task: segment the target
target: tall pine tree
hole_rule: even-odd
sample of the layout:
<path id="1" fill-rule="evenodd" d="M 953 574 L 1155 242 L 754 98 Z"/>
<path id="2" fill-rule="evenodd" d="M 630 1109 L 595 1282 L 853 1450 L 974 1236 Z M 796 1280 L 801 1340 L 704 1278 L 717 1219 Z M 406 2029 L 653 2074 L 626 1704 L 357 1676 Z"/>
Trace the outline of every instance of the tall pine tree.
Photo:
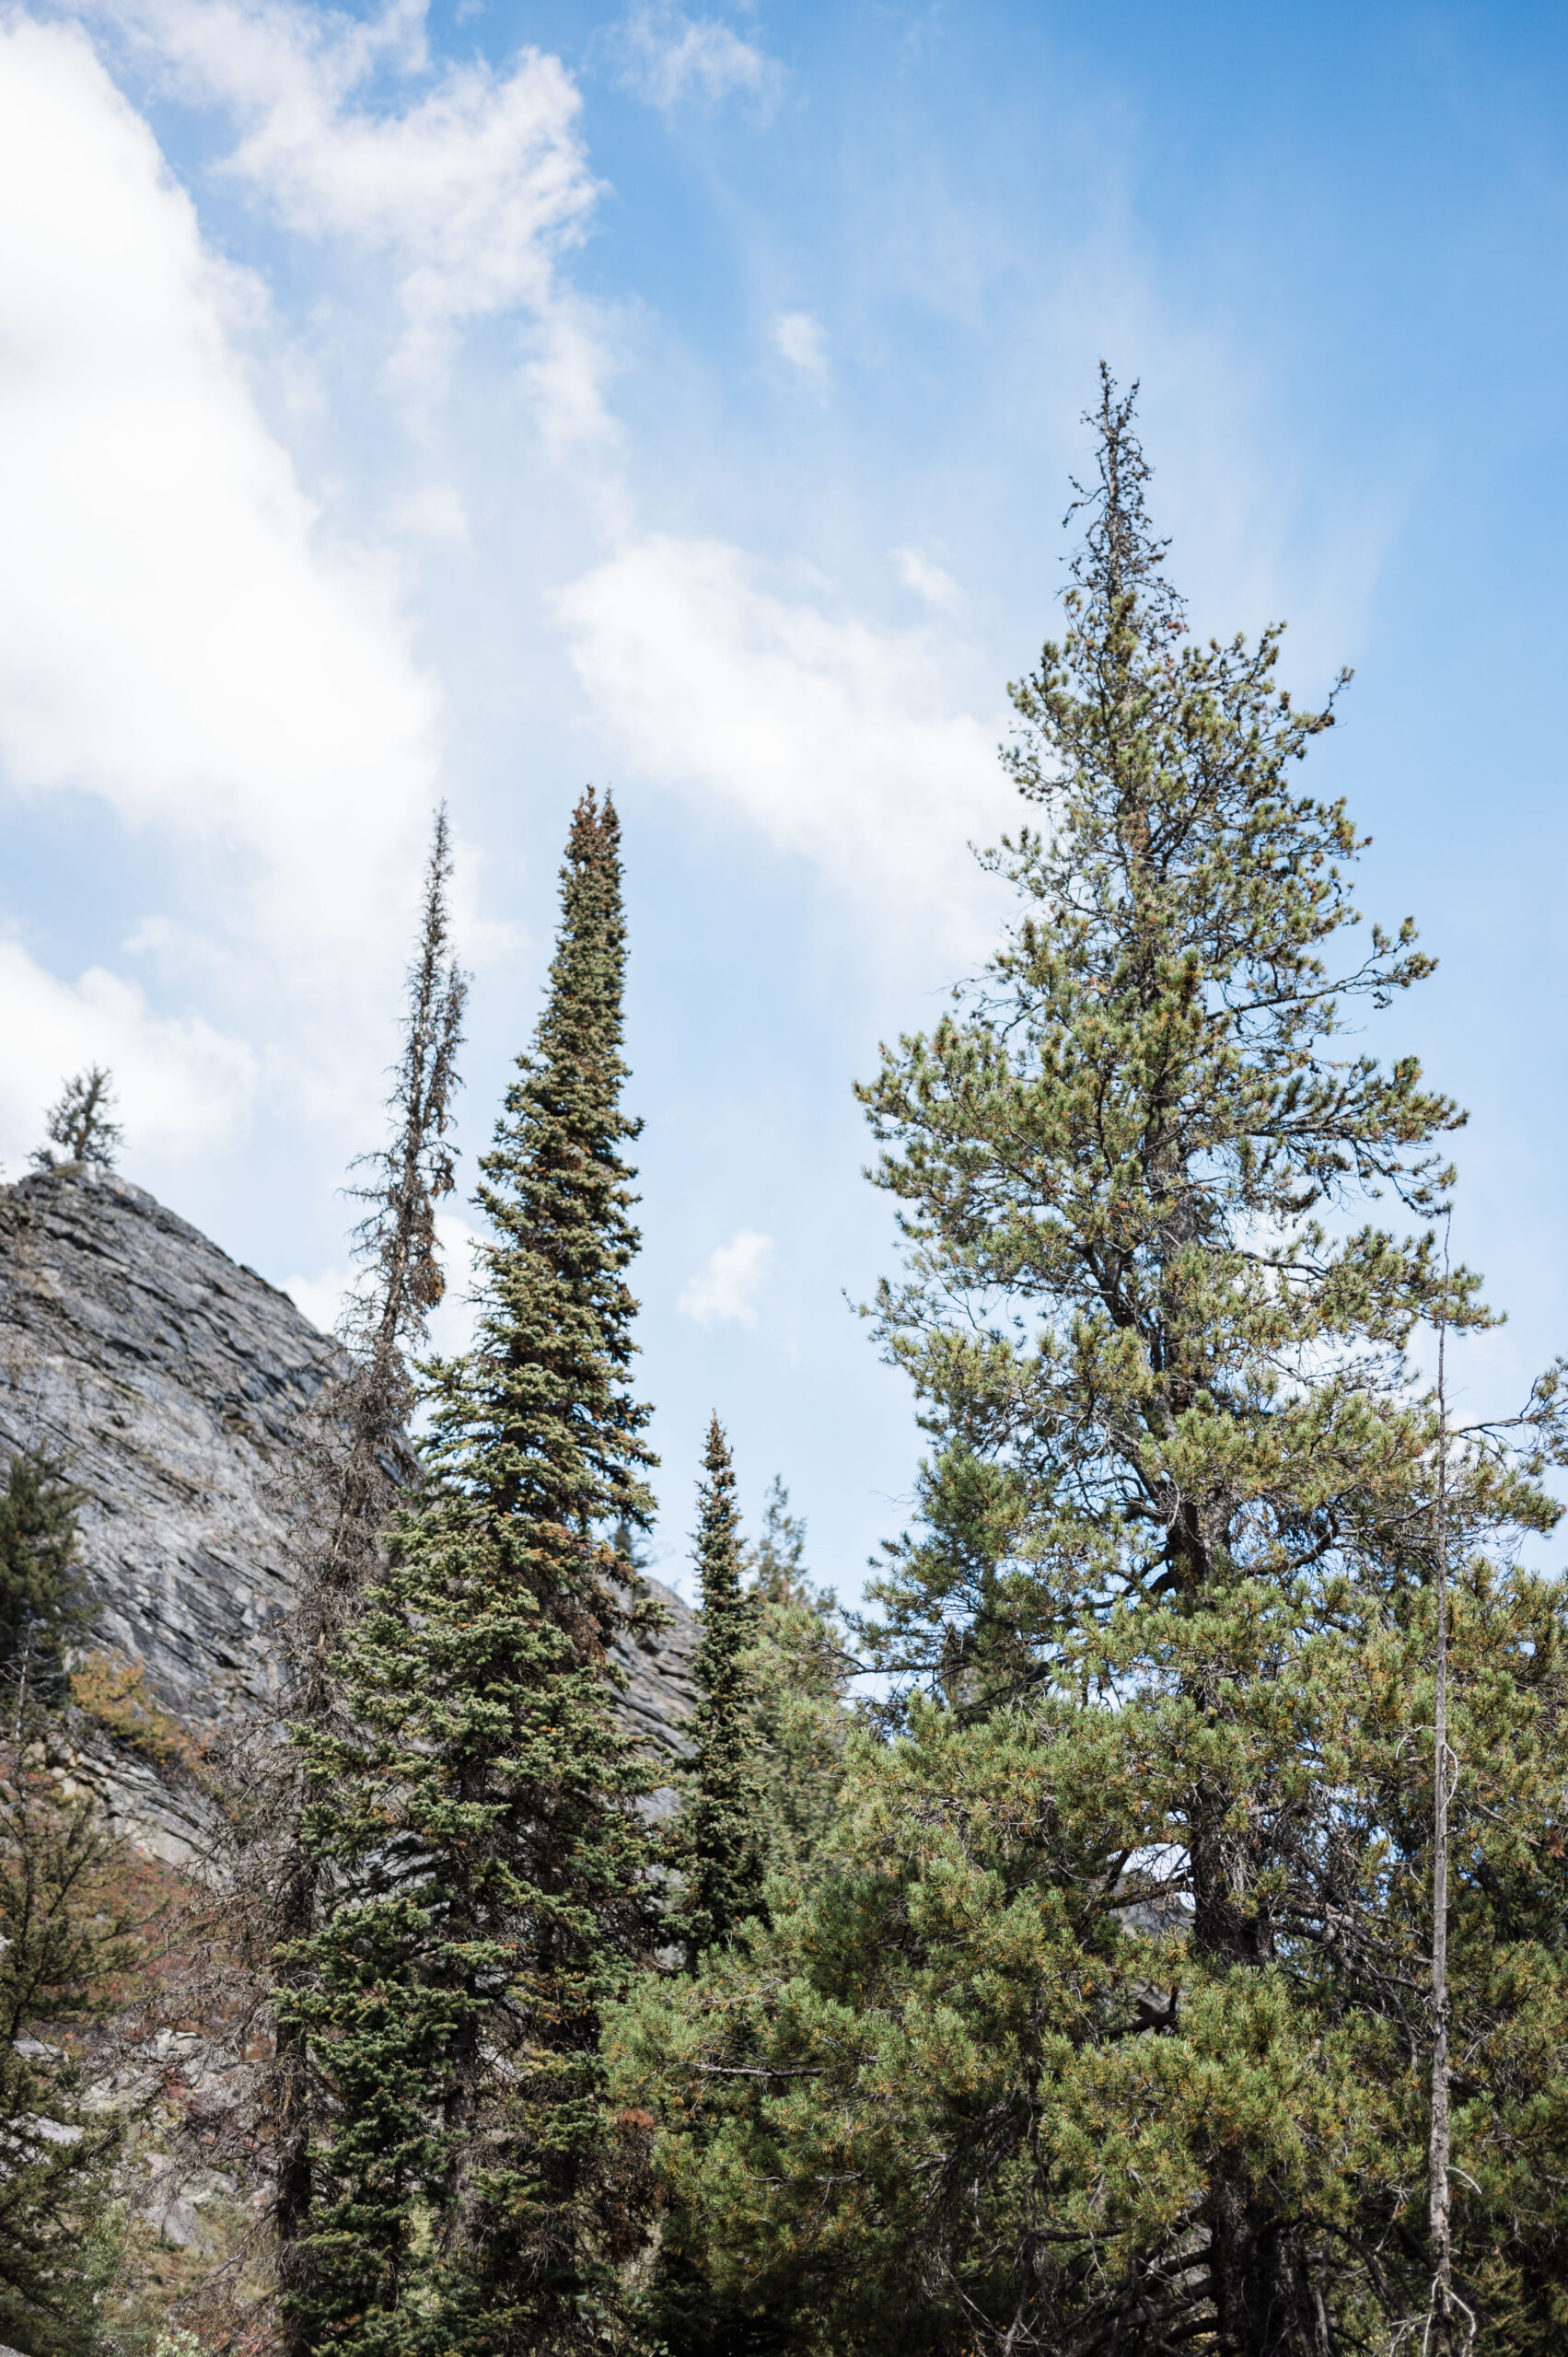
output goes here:
<path id="1" fill-rule="evenodd" d="M 765 1860 L 756 1770 L 759 1747 L 756 1705 L 747 1658 L 755 1636 L 756 1613 L 742 1586 L 742 1562 L 734 1470 L 727 1440 L 715 1412 L 707 1436 L 696 1539 L 703 1631 L 692 1666 L 700 1698 L 688 1727 L 692 1747 L 688 1793 L 675 1829 L 671 1852 L 684 1886 L 676 1925 L 692 1969 L 703 1951 L 726 1939 L 737 1925 L 760 1908 Z"/>
<path id="2" fill-rule="evenodd" d="M 388 1568 L 341 1655 L 358 1733 L 311 1737 L 310 1758 L 333 1788 L 312 1817 L 312 1836 L 355 1895 L 298 1955 L 311 1983 L 296 2003 L 335 2092 L 337 2118 L 323 2160 L 335 2191 L 316 2220 L 311 2345 L 354 2351 L 565 2351 L 612 2323 L 619 2268 L 640 2246 L 641 2149 L 604 2093 L 598 2020 L 655 1935 L 645 1835 L 635 1804 L 648 1782 L 635 1746 L 616 1723 L 610 1643 L 632 1617 L 624 1560 L 607 1532 L 648 1525 L 646 1412 L 628 1389 L 634 1305 L 624 1276 L 637 1243 L 624 1146 L 638 1132 L 621 1109 L 624 930 L 616 813 L 588 792 L 575 810 L 563 875 L 561 923 L 546 1008 L 506 1099 L 478 1196 L 492 1230 L 481 1255 L 479 1339 L 470 1354 L 428 1370 L 428 1481 L 396 1520 Z"/>
<path id="3" fill-rule="evenodd" d="M 1559 1585 L 1519 1568 L 1521 1545 L 1558 1519 L 1539 1476 L 1564 1451 L 1560 1375 L 1548 1375 L 1514 1426 L 1447 1431 L 1411 1347 L 1421 1328 L 1485 1324 L 1472 1277 L 1368 1213 L 1380 1192 L 1427 1216 L 1449 1184 L 1436 1144 L 1459 1118 L 1405 1056 L 1387 1066 L 1342 1040 L 1358 1001 L 1380 1008 L 1429 970 L 1409 925 L 1346 955 L 1355 834 L 1344 808 L 1301 791 L 1295 768 L 1332 715 L 1295 707 L 1275 679 L 1278 637 L 1193 646 L 1149 521 L 1132 405 L 1106 380 L 1066 632 L 1015 695 L 1014 776 L 1040 814 L 998 861 L 1019 889 L 1020 916 L 987 972 L 930 1036 L 903 1039 L 865 1094 L 909 1246 L 905 1277 L 880 1295 L 883 1340 L 914 1381 L 935 1451 L 923 1480 L 923 1527 L 894 1553 L 869 1638 L 895 1680 L 889 1745 L 854 1737 L 830 1869 L 634 2024 L 627 2093 L 663 2115 L 656 2160 L 713 2285 L 793 2318 L 797 2345 L 935 2357 L 1106 2351 L 1288 2357 L 1337 2349 L 1456 2348 L 1428 2222 L 1434 1575 L 1446 1533 L 1454 1794 L 1448 1913 L 1454 2096 L 1453 2287 L 1495 2349 L 1533 2354 L 1562 2345 L 1568 2237 L 1568 2103 L 1564 2099 L 1568 1609 Z"/>

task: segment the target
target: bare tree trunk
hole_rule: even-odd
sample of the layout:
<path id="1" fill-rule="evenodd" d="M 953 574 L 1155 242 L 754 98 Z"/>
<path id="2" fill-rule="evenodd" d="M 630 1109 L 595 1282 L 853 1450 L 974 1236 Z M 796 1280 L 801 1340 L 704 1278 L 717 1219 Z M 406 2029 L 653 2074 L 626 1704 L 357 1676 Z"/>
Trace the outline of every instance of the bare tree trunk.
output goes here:
<path id="1" fill-rule="evenodd" d="M 1446 1407 L 1446 1354 L 1449 1260 L 1446 1229 L 1444 1261 L 1445 1288 L 1438 1324 L 1438 1457 L 1434 1495 L 1434 1834 L 1431 2005 L 1433 2026 L 1429 2151 L 1429 2223 L 1433 2276 L 1423 2351 L 1461 2350 L 1467 2357 L 1475 2344 L 1477 2318 L 1454 2290 L 1452 2254 L 1450 2083 L 1451 2003 L 1447 1966 L 1447 1923 L 1450 1845 L 1449 1813 L 1460 1767 L 1448 1735 L 1447 1457 L 1449 1435 Z"/>
<path id="2" fill-rule="evenodd" d="M 1447 1971 L 1448 1812 L 1451 1755 L 1448 1743 L 1447 1705 L 1446 1480 L 1447 1431 L 1446 1390 L 1446 1297 L 1438 1327 L 1438 1453 L 1434 1504 L 1434 1600 L 1435 1619 L 1434 1682 L 1432 1989 L 1433 2041 L 1429 2148 L 1429 2220 L 1434 2274 L 1427 2337 L 1429 2347 L 1434 2335 L 1442 2348 L 1451 2344 L 1454 2314 L 1451 2238 L 1449 2078 L 1450 2013 Z"/>

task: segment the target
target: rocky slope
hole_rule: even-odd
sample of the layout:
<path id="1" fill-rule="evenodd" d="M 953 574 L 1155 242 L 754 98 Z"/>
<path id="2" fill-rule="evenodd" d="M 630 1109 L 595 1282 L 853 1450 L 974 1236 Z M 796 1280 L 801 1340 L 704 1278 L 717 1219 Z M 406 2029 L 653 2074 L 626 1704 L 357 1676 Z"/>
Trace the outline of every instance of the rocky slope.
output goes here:
<path id="1" fill-rule="evenodd" d="M 261 1702 L 275 1677 L 277 1625 L 293 1600 L 288 1461 L 292 1434 L 339 1361 L 338 1346 L 313 1327 L 289 1298 L 122 1177 L 76 1165 L 0 1187 L 0 1462 L 40 1441 L 59 1451 L 85 1494 L 80 1549 L 103 1652 L 144 1673 L 146 1691 L 191 1734 Z M 146 1751 L 87 1724 L 81 1732 L 79 1771 L 151 1852 L 177 1862 L 195 1837 L 194 1802 Z M 628 1720 L 665 1753 L 679 1751 L 697 1626 L 679 1598 L 651 1582 L 670 1620 L 659 1634 L 622 1648 Z"/>

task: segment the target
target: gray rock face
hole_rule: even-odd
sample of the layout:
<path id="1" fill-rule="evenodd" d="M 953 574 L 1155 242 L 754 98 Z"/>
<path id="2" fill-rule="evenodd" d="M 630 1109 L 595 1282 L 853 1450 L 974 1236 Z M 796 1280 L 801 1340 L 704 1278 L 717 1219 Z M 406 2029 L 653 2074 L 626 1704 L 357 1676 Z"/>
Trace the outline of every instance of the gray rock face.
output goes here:
<path id="1" fill-rule="evenodd" d="M 262 1701 L 275 1678 L 277 1625 L 294 1600 L 286 1461 L 299 1420 L 342 1360 L 338 1346 L 319 1332 L 287 1297 L 121 1176 L 87 1166 L 29 1176 L 0 1190 L 0 1466 L 37 1441 L 59 1450 L 87 1497 L 80 1518 L 81 1555 L 104 1649 L 142 1668 L 158 1701 L 193 1733 Z M 682 1748 L 677 1726 L 691 1704 L 691 1661 L 699 1631 L 691 1612 L 670 1590 L 647 1583 L 669 1618 L 663 1632 L 617 1648 L 628 1681 L 622 1707 L 629 1723 L 667 1758 Z M 190 1802 L 174 1794 L 145 1759 L 87 1729 L 78 1771 L 160 1855 L 179 1856 L 193 1829 Z"/>
<path id="2" fill-rule="evenodd" d="M 290 1300 L 124 1178 L 88 1167 L 32 1176 L 0 1192 L 0 1456 L 41 1441 L 58 1450 L 87 1496 L 80 1520 L 80 1551 L 106 1647 L 144 1666 L 158 1699 L 188 1724 L 205 1724 L 228 1706 L 262 1699 L 273 1670 L 268 1632 L 293 1598 L 283 1469 L 292 1430 L 341 1357 Z"/>
<path id="3" fill-rule="evenodd" d="M 611 1650 L 625 1682 L 615 1705 L 619 1715 L 631 1731 L 642 1738 L 653 1757 L 656 1773 L 662 1773 L 680 1761 L 690 1750 L 682 1727 L 697 1699 L 692 1660 L 702 1635 L 702 1624 L 676 1592 L 645 1573 L 637 1583 L 643 1601 L 653 1601 L 662 1614 L 662 1625 L 636 1636 L 621 1634 Z M 656 1822 L 674 1816 L 679 1802 L 674 1784 L 661 1786 L 638 1805 Z"/>
<path id="4" fill-rule="evenodd" d="M 680 1730 L 696 1700 L 691 1664 L 702 1634 L 701 1623 L 674 1589 L 645 1574 L 638 1582 L 641 1596 L 656 1604 L 664 1615 L 664 1625 L 637 1637 L 622 1635 L 611 1649 L 626 1681 L 618 1709 L 624 1722 L 661 1760 L 684 1757 L 688 1747 Z"/>
<path id="5" fill-rule="evenodd" d="M 143 1672 L 149 1695 L 192 1733 L 261 1701 L 275 1675 L 275 1627 L 294 1598 L 285 1471 L 290 1434 L 341 1357 L 288 1298 L 122 1177 L 87 1166 L 32 1175 L 0 1191 L 0 1464 L 35 1442 L 55 1449 L 86 1495 L 79 1520 L 80 1557 L 97 1614 L 96 1644 Z M 199 1836 L 196 1797 L 147 1757 L 73 1712 L 69 1769 L 149 1851 L 176 1862 Z"/>

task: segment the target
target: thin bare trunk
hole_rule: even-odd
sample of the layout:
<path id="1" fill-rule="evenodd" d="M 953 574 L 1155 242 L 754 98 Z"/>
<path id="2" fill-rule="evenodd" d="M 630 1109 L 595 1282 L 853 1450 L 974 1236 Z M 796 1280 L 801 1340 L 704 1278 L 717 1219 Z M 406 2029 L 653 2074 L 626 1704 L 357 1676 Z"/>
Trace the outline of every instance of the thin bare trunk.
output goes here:
<path id="1" fill-rule="evenodd" d="M 1438 1422 L 1437 1465 L 1434 1496 L 1434 1830 L 1431 2008 L 1433 2026 L 1429 2150 L 1429 2227 L 1434 2274 L 1423 2351 L 1462 2349 L 1468 2354 L 1475 2340 L 1475 2315 L 1454 2292 L 1452 2256 L 1450 2081 L 1451 2004 L 1447 1968 L 1449 1810 L 1459 1768 L 1448 1735 L 1447 1460 L 1449 1438 L 1446 1409 L 1446 1362 L 1449 1253 L 1445 1228 L 1444 1288 L 1438 1323 L 1437 1406 Z"/>
<path id="2" fill-rule="evenodd" d="M 1434 2329 L 1444 2346 L 1451 2340 L 1454 2313 L 1451 2242 L 1449 2082 L 1449 1998 L 1447 1977 L 1448 1810 L 1450 1770 L 1447 1719 L 1446 1470 L 1447 1437 L 1446 1387 L 1446 1299 L 1438 1329 L 1438 1450 L 1434 1507 L 1434 1696 L 1432 1986 L 1433 2042 L 1429 2154 L 1429 2218 L 1434 2272 L 1429 2343 Z"/>

